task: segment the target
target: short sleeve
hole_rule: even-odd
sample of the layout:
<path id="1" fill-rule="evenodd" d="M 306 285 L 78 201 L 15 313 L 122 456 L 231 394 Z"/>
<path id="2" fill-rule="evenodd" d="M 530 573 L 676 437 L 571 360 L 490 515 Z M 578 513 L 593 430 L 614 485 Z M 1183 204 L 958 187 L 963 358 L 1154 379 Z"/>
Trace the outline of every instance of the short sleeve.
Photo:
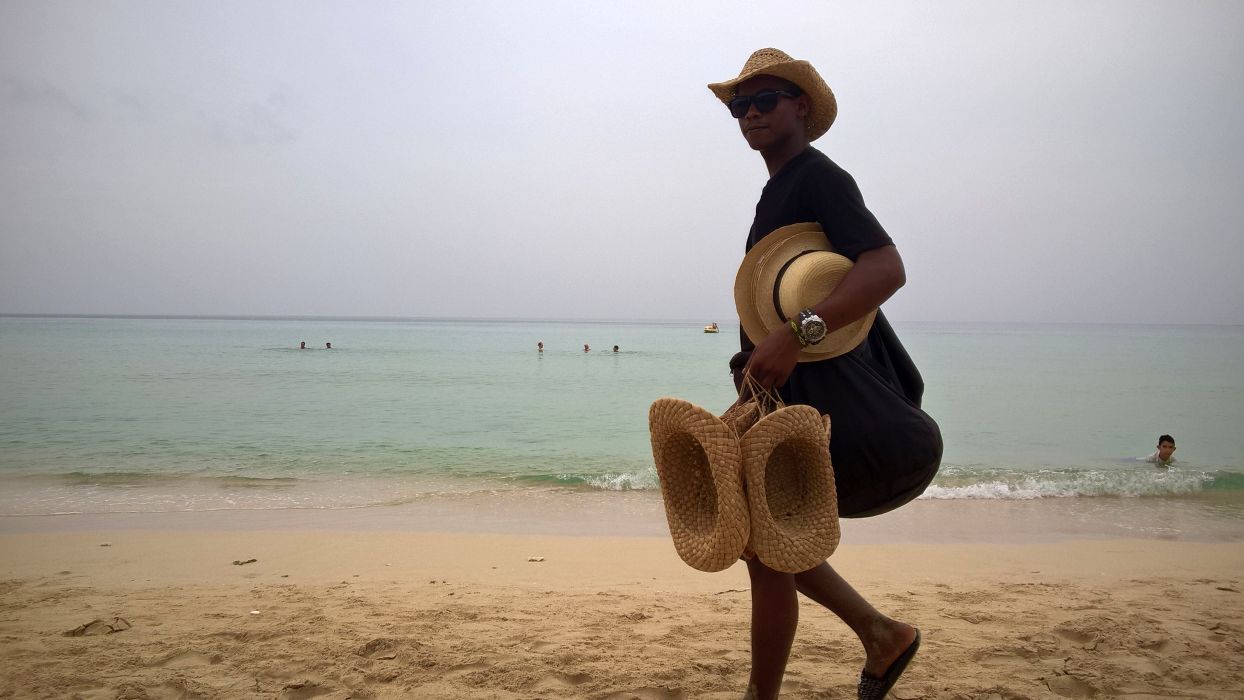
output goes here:
<path id="1" fill-rule="evenodd" d="M 802 195 L 810 205 L 818 223 L 820 223 L 835 251 L 854 261 L 862 252 L 888 245 L 893 245 L 893 241 L 864 203 L 862 195 L 853 177 L 845 171 L 830 163 L 825 163 L 803 180 L 802 186 L 805 190 Z"/>

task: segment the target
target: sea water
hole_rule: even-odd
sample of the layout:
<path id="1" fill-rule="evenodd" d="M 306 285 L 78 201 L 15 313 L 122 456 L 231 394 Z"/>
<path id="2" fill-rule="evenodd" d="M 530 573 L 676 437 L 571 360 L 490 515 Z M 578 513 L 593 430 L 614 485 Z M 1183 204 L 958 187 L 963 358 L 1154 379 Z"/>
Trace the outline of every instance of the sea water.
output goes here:
<path id="1" fill-rule="evenodd" d="M 738 346 L 738 325 L 721 321 L 721 333 L 705 334 L 701 323 L 509 321 L 0 317 L 0 516 L 84 513 L 383 507 L 410 503 L 429 494 L 474 494 L 557 491 L 569 496 L 658 490 L 648 437 L 647 408 L 658 396 L 677 396 L 719 413 L 734 400 L 727 362 Z M 944 466 L 923 499 L 1173 499 L 1195 504 L 1224 518 L 1244 520 L 1244 327 L 951 325 L 895 323 L 896 329 L 926 379 L 924 407 L 941 425 L 945 442 Z M 1162 432 L 1177 438 L 1176 464 L 1166 470 L 1136 459 L 1152 452 Z"/>

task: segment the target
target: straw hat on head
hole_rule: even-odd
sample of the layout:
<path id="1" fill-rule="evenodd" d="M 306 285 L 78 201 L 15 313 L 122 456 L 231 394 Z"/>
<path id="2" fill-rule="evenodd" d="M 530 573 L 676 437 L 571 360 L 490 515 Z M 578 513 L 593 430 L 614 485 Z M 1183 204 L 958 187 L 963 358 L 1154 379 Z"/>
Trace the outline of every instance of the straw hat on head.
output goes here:
<path id="1" fill-rule="evenodd" d="M 748 59 L 737 77 L 720 83 L 712 83 L 707 86 L 723 103 L 727 103 L 736 96 L 738 84 L 757 75 L 770 75 L 790 81 L 799 87 L 810 98 L 811 110 L 805 121 L 805 131 L 810 142 L 825 134 L 835 120 L 837 112 L 836 98 L 830 88 L 811 64 L 803 60 L 796 60 L 776 48 L 764 48 L 754 52 Z"/>
<path id="2" fill-rule="evenodd" d="M 799 573 L 817 566 L 835 551 L 840 538 L 835 481 L 828 448 L 830 420 L 811 406 L 797 405 L 779 409 L 762 418 L 742 437 L 740 444 L 751 519 L 751 547 L 765 566 L 785 573 Z"/>
<path id="3" fill-rule="evenodd" d="M 743 491 L 742 468 L 738 437 L 735 430 L 743 426 L 735 419 L 733 427 L 702 408 L 683 400 L 662 397 L 653 403 L 649 413 L 650 437 L 670 532 L 677 552 L 686 563 L 696 569 L 712 572 L 726 569 L 736 561 L 746 546 L 750 535 L 750 522 L 747 499 Z"/>
<path id="4" fill-rule="evenodd" d="M 744 332 L 754 342 L 759 342 L 773 331 L 783 328 L 804 309 L 814 306 L 829 296 L 854 265 L 849 259 L 835 253 L 819 225 L 814 223 L 800 223 L 779 228 L 762 238 L 746 255 L 737 272 L 734 291 L 736 306 Z M 875 309 L 863 317 L 826 335 L 819 343 L 802 348 L 798 362 L 808 362 L 832 358 L 849 352 L 861 343 L 867 335 L 877 313 Z"/>

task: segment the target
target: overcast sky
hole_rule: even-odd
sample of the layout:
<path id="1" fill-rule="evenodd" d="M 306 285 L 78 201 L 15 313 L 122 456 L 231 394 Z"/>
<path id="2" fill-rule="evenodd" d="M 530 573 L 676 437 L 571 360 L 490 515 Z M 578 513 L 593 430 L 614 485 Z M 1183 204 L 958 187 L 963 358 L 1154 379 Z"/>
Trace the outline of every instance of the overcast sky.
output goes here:
<path id="1" fill-rule="evenodd" d="M 1244 323 L 1244 3 L 1234 2 L 524 2 L 62 2 L 6 0 L 0 4 L 0 312 L 686 319 L 733 320 L 732 284 L 766 170 L 705 84 L 735 76 L 752 50 L 770 45 L 812 62 L 837 94 L 840 116 L 817 146 L 854 175 L 870 207 L 895 240 L 908 268 L 908 285 L 884 307 L 898 321 Z"/>

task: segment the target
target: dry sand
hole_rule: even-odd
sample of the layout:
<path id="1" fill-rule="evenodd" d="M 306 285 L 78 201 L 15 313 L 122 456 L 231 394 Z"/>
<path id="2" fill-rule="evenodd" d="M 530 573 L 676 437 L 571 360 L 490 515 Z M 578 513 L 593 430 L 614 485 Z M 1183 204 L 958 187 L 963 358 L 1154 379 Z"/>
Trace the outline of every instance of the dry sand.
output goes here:
<path id="1" fill-rule="evenodd" d="M 692 571 L 677 559 L 667 539 L 334 531 L 133 531 L 0 534 L 0 696 L 48 698 L 739 698 L 748 673 L 748 583 L 741 564 L 717 575 Z M 892 696 L 899 698 L 1244 698 L 1244 548 L 1237 544 L 1117 539 L 1016 544 L 845 544 L 830 561 L 881 609 L 922 628 L 925 644 Z M 783 691 L 783 698 L 852 698 L 863 652 L 842 623 L 806 601 Z M 132 626 L 116 633 L 71 637 L 62 633 L 96 619 L 111 623 L 119 617 Z"/>

